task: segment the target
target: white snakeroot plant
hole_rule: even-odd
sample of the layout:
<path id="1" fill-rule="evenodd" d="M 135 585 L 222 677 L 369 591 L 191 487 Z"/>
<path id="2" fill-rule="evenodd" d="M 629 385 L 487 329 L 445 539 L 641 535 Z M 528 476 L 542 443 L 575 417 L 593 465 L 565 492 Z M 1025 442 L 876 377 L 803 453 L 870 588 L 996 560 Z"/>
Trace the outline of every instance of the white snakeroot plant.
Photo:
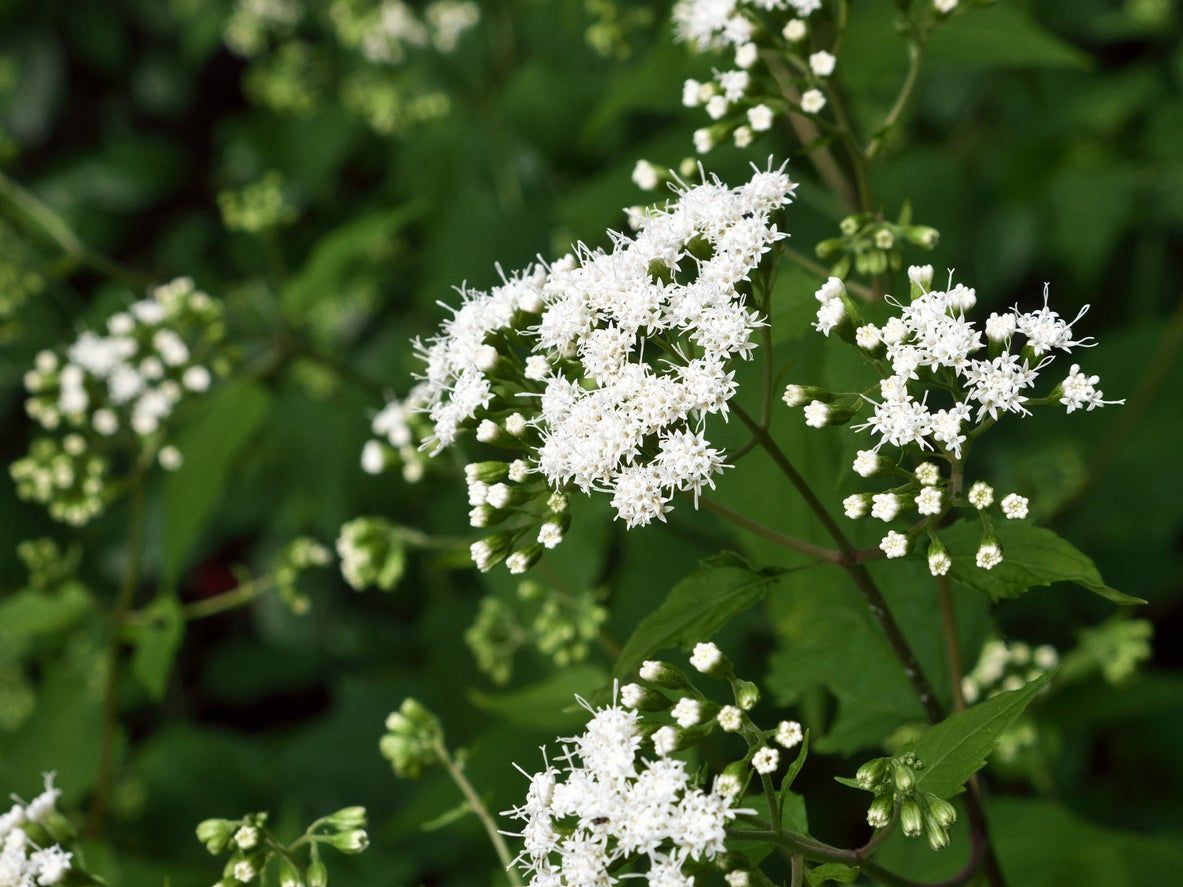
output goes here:
<path id="1" fill-rule="evenodd" d="M 14 796 L 12 806 L 0 814 L 0 884 L 4 887 L 48 887 L 68 883 L 89 884 L 98 883 L 79 866 L 74 853 L 64 848 L 74 837 L 72 828 L 55 807 L 62 791 L 54 785 L 54 773 L 44 774 L 43 790 L 27 803 Z"/>
<path id="2" fill-rule="evenodd" d="M 903 485 L 869 495 L 871 517 L 888 522 L 914 514 L 912 527 L 904 532 L 890 531 L 879 546 L 887 558 L 902 558 L 921 534 L 930 536 L 928 560 L 932 575 L 945 576 L 952 562 L 937 533 L 951 511 L 978 515 L 984 535 L 974 559 L 978 568 L 991 571 L 1006 556 L 993 532 L 990 513 L 997 500 L 992 485 L 979 480 L 965 488 L 966 461 L 971 443 L 1006 416 L 1028 417 L 1036 407 L 1060 404 L 1069 412 L 1120 402 L 1102 400 L 1096 376 L 1085 377 L 1074 363 L 1066 380 L 1042 395 L 1035 388 L 1057 356 L 1094 344 L 1091 338 L 1078 336 L 1072 329 L 1088 310 L 1086 305 L 1071 321 L 1050 308 L 1046 286 L 1042 306 L 1031 312 L 1014 308 L 1005 314 L 992 314 L 981 329 L 969 315 L 977 301 L 975 290 L 950 280 L 945 290 L 932 290 L 932 268 L 927 266 L 909 268 L 910 298 L 906 303 L 889 296 L 885 300 L 896 312 L 880 327 L 866 324 L 840 278 L 832 277 L 818 289 L 816 330 L 824 336 L 841 338 L 857 349 L 880 376 L 874 388 L 861 392 L 835 393 L 797 384 L 789 385 L 782 400 L 791 407 L 811 397 L 803 411 L 806 426 L 840 425 L 870 411 L 853 429 L 873 436 L 873 447 L 858 452 L 851 469 L 863 479 L 888 473 Z M 1000 503 L 1001 514 L 1010 521 L 1027 518 L 1029 498 L 1010 492 Z M 859 519 L 868 513 L 868 494 L 853 494 L 842 500 L 848 518 Z M 948 465 L 947 478 L 937 463 Z"/>

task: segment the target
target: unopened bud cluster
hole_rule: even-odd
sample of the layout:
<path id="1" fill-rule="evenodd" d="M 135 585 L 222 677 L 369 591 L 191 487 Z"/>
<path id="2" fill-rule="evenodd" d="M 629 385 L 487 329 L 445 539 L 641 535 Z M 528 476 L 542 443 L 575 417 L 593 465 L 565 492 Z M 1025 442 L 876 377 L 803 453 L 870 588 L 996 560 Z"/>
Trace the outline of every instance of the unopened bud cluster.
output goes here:
<path id="1" fill-rule="evenodd" d="M 911 224 L 910 209 L 906 208 L 897 222 L 890 222 L 870 213 L 858 213 L 843 218 L 839 225 L 840 236 L 821 241 L 814 249 L 818 257 L 829 264 L 833 275 L 843 279 L 853 271 L 867 277 L 901 270 L 903 266 L 903 247 L 909 246 L 927 250 L 935 248 L 939 239 L 939 231 L 929 226 Z"/>
<path id="2" fill-rule="evenodd" d="M 900 756 L 877 758 L 862 765 L 856 773 L 855 781 L 860 788 L 872 792 L 874 796 L 867 813 L 867 823 L 876 828 L 885 828 L 897 817 L 904 835 L 911 838 L 924 834 L 933 850 L 940 850 L 949 844 L 948 830 L 957 819 L 956 810 L 950 803 L 918 787 L 918 772 L 924 769 L 924 762 L 909 752 Z"/>
<path id="3" fill-rule="evenodd" d="M 604 594 L 600 591 L 567 592 L 532 580 L 523 580 L 512 599 L 491 593 L 482 599 L 474 622 L 465 633 L 465 639 L 480 669 L 497 683 L 504 684 L 511 677 L 514 657 L 522 648 L 532 648 L 561 667 L 585 660 L 607 617 L 607 611 L 601 602 Z"/>
<path id="4" fill-rule="evenodd" d="M 272 566 L 272 576 L 279 597 L 294 614 L 301 615 L 307 612 L 310 606 L 309 598 L 300 588 L 299 581 L 303 574 L 312 569 L 327 567 L 332 561 L 331 552 L 327 547 L 314 539 L 307 537 L 298 537 L 286 545 L 277 556 Z"/>
<path id="5" fill-rule="evenodd" d="M 386 592 L 393 589 L 403 575 L 405 568 L 405 546 L 399 528 L 382 517 L 359 517 L 344 524 L 341 528 L 336 544 L 342 576 L 351 587 L 360 591 L 374 586 Z"/>
<path id="6" fill-rule="evenodd" d="M 385 724 L 386 732 L 379 744 L 380 753 L 388 759 L 397 775 L 406 778 L 418 778 L 424 768 L 440 762 L 444 739 L 443 729 L 437 717 L 415 699 L 407 698 L 399 709 L 388 716 Z"/>
<path id="7" fill-rule="evenodd" d="M 415 483 L 423 478 L 428 458 L 417 446 L 430 432 L 430 424 L 417 412 L 422 405 L 421 396 L 424 390 L 422 386 L 416 386 L 405 400 L 392 399 L 372 419 L 371 428 L 374 438 L 366 442 L 361 452 L 361 468 L 368 474 L 377 475 L 398 467 L 405 482 Z"/>
<path id="8" fill-rule="evenodd" d="M 977 664 L 962 679 L 962 694 L 967 703 L 971 704 L 981 699 L 989 698 L 1000 693 L 1019 689 L 1057 666 L 1060 658 L 1056 648 L 1046 644 L 1033 647 L 1024 642 L 1007 642 L 1000 640 L 991 640 L 983 645 Z"/>
<path id="9" fill-rule="evenodd" d="M 196 836 L 211 855 L 227 855 L 222 877 L 214 887 L 237 887 L 244 884 L 276 883 L 281 887 L 328 887 L 328 872 L 321 858 L 321 849 L 328 848 L 350 855 L 361 853 L 369 844 L 365 807 L 344 808 L 314 821 L 294 843 L 284 844 L 267 826 L 269 817 L 266 812 L 250 813 L 238 819 L 206 819 L 196 827 Z M 308 850 L 307 863 L 301 857 L 301 848 Z M 267 871 L 275 871 L 278 880 L 270 880 Z"/>
<path id="10" fill-rule="evenodd" d="M 100 514 L 116 493 L 120 477 L 154 456 L 167 471 L 180 468 L 184 455 L 165 441 L 167 422 L 180 404 L 207 391 L 215 378 L 229 369 L 219 347 L 224 334 L 221 305 L 196 288 L 192 280 L 180 277 L 106 319 L 106 332 L 85 331 L 68 347 L 38 353 L 33 368 L 25 374 L 26 411 L 47 433 L 33 440 L 28 454 L 10 467 L 20 497 L 44 504 L 53 518 L 78 526 Z"/>

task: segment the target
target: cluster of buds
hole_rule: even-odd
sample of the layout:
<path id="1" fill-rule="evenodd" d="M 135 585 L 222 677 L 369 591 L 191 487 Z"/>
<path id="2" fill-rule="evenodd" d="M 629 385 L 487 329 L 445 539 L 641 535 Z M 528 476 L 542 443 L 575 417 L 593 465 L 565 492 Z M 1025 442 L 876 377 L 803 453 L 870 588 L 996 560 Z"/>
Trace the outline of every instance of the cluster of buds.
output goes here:
<path id="1" fill-rule="evenodd" d="M 899 313 L 880 325 L 866 322 L 840 277 L 830 277 L 815 293 L 819 305 L 814 329 L 828 337 L 832 334 L 853 346 L 881 378 L 865 391 L 836 392 L 815 386 L 789 384 L 782 397 L 787 406 L 802 408 L 806 425 L 816 428 L 845 424 L 861 414 L 872 413 L 853 430 L 870 432 L 879 438 L 870 448 L 858 451 L 851 469 L 861 477 L 890 479 L 897 485 L 877 492 L 853 493 L 843 500 L 844 513 L 853 520 L 868 516 L 889 523 L 911 514 L 911 525 L 905 530 L 890 529 L 879 545 L 886 558 L 904 558 L 922 536 L 929 536 L 928 565 L 933 576 L 946 575 L 953 561 L 937 533 L 954 511 L 981 521 L 983 533 L 975 558 L 977 568 L 989 571 L 1003 561 L 1003 550 L 993 529 L 992 508 L 1008 521 L 1028 518 L 1030 500 L 1018 493 L 1009 493 L 996 502 L 994 489 L 982 480 L 965 487 L 965 461 L 970 443 L 1006 414 L 1029 416 L 1031 406 L 1061 403 L 1071 410 L 1121 402 L 1103 400 L 1095 377 L 1085 377 L 1074 364 L 1067 379 L 1042 398 L 1030 391 L 1056 353 L 1094 344 L 1090 338 L 1075 338 L 1072 327 L 1088 308 L 1069 321 L 1048 307 L 1046 289 L 1042 309 L 991 314 L 980 328 L 968 315 L 978 302 L 974 289 L 950 281 L 945 291 L 935 290 L 931 265 L 908 267 L 910 299 L 906 304 L 888 296 L 884 301 Z"/>
<path id="2" fill-rule="evenodd" d="M 491 593 L 482 599 L 476 620 L 465 633 L 465 640 L 476 660 L 479 668 L 497 683 L 505 684 L 511 676 L 514 656 L 522 648 L 529 646 L 561 667 L 584 660 L 607 618 L 607 611 L 602 602 L 603 590 L 570 593 L 532 580 L 519 582 L 516 595 L 510 599 Z"/>
<path id="3" fill-rule="evenodd" d="M 351 587 L 358 591 L 373 587 L 386 591 L 393 589 L 405 572 L 405 545 L 399 528 L 385 519 L 378 517 L 359 517 L 341 526 L 336 545 L 342 576 Z"/>
<path id="4" fill-rule="evenodd" d="M 437 717 L 415 699 L 407 698 L 399 709 L 388 716 L 385 723 L 386 732 L 380 740 L 379 747 L 382 756 L 389 760 L 396 775 L 405 778 L 418 778 L 424 768 L 435 765 L 443 760 L 444 740 L 443 728 Z"/>
<path id="5" fill-rule="evenodd" d="M 100 514 L 121 487 L 114 472 L 141 469 L 154 457 L 166 471 L 181 467 L 182 454 L 165 440 L 166 424 L 181 403 L 208 391 L 215 377 L 229 371 L 219 347 L 224 334 L 221 305 L 196 288 L 191 278 L 180 278 L 153 290 L 149 296 L 108 317 L 104 334 L 86 330 L 67 348 L 39 352 L 33 368 L 25 374 L 26 411 L 48 434 L 34 440 L 27 456 L 15 462 L 10 469 L 20 496 L 46 505 L 53 518 L 79 526 Z"/>
<path id="6" fill-rule="evenodd" d="M 865 276 L 879 275 L 889 271 L 900 271 L 903 266 L 902 247 L 909 245 L 931 251 L 936 245 L 940 235 L 934 227 L 911 224 L 911 208 L 906 205 L 895 223 L 885 220 L 876 214 L 866 213 L 852 214 L 842 219 L 839 225 L 840 236 L 821 241 L 815 248 L 817 257 L 830 264 L 832 275 L 844 279 L 853 271 Z"/>
<path id="7" fill-rule="evenodd" d="M 265 174 L 261 179 L 238 190 L 226 190 L 219 193 L 217 199 L 224 226 L 231 231 L 239 231 L 257 235 L 295 222 L 297 213 L 294 205 L 285 196 L 283 175 L 275 170 Z"/>
<path id="8" fill-rule="evenodd" d="M 366 810 L 356 806 L 341 809 L 310 824 L 296 841 L 285 845 L 267 828 L 268 816 L 267 812 L 251 813 L 237 819 L 206 819 L 196 827 L 197 838 L 212 855 L 228 854 L 222 877 L 214 887 L 233 887 L 253 883 L 277 883 L 282 887 L 326 887 L 329 882 L 326 866 L 321 859 L 321 848 L 330 848 L 349 855 L 361 853 L 369 844 L 366 828 Z M 302 847 L 307 847 L 308 861 L 304 862 L 296 852 Z M 268 871 L 274 871 L 277 880 L 268 879 Z"/>
<path id="9" fill-rule="evenodd" d="M 483 529 L 497 527 L 498 531 L 472 544 L 470 551 L 473 561 L 481 572 L 487 572 L 502 561 L 511 574 L 522 574 L 535 564 L 546 550 L 554 549 L 562 542 L 570 526 L 569 500 L 564 492 L 551 490 L 540 476 L 531 473 L 525 460 L 518 459 L 511 462 L 487 461 L 467 465 L 465 470 L 470 507 L 469 522 L 472 527 Z M 486 419 L 476 433 L 482 442 L 495 444 L 501 429 Z M 512 415 L 506 425 L 517 428 Z"/>
<path id="10" fill-rule="evenodd" d="M 309 610 L 310 602 L 306 593 L 300 588 L 299 581 L 302 575 L 309 570 L 328 566 L 332 560 L 332 555 L 328 548 L 314 539 L 307 537 L 298 537 L 286 545 L 279 553 L 272 565 L 272 576 L 279 598 L 294 614 L 301 615 Z"/>
<path id="11" fill-rule="evenodd" d="M 858 769 L 853 785 L 874 794 L 867 814 L 868 824 L 876 828 L 886 828 L 897 816 L 905 836 L 914 837 L 924 834 L 933 850 L 940 850 L 949 844 L 948 830 L 957 819 L 956 809 L 950 803 L 929 792 L 919 789 L 917 783 L 917 771 L 923 770 L 925 763 L 910 752 L 896 757 L 880 757 L 867 762 Z"/>

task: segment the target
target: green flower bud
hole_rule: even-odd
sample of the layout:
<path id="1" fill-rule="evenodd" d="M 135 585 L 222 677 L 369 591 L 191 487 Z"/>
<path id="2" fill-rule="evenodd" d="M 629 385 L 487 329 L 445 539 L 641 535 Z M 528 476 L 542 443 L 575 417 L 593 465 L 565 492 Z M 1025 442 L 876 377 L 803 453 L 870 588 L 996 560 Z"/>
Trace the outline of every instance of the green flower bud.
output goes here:
<path id="1" fill-rule="evenodd" d="M 932 850 L 938 851 L 949 845 L 949 836 L 946 828 L 943 826 L 930 813 L 924 815 L 924 828 L 926 836 Z"/>
<path id="2" fill-rule="evenodd" d="M 884 758 L 876 758 L 865 763 L 857 770 L 855 778 L 861 787 L 868 790 L 879 786 L 883 781 L 887 769 L 888 759 Z"/>
<path id="3" fill-rule="evenodd" d="M 470 485 L 477 482 L 491 484 L 501 480 L 508 474 L 508 463 L 497 461 L 483 461 L 485 462 L 469 463 L 465 468 L 465 474 L 466 480 Z"/>
<path id="4" fill-rule="evenodd" d="M 924 799 L 934 820 L 943 828 L 949 828 L 956 822 L 957 816 L 956 808 L 950 803 L 930 793 L 924 793 Z"/>
<path id="5" fill-rule="evenodd" d="M 373 586 L 385 591 L 392 589 L 402 577 L 405 566 L 405 549 L 397 528 L 385 519 L 373 517 L 361 517 L 342 525 L 336 544 L 342 574 L 348 584 L 357 591 Z"/>
<path id="6" fill-rule="evenodd" d="M 754 683 L 740 679 L 733 679 L 732 686 L 736 703 L 742 710 L 749 711 L 757 704 L 760 698 L 760 692 L 758 688 Z"/>
<path id="7" fill-rule="evenodd" d="M 791 408 L 799 407 L 814 401 L 819 401 L 823 403 L 829 403 L 835 400 L 837 395 L 830 391 L 820 387 L 789 384 L 782 395 L 782 401 Z"/>
<path id="8" fill-rule="evenodd" d="M 663 688 L 673 690 L 680 690 L 690 687 L 689 682 L 679 669 L 665 662 L 658 660 L 646 660 L 639 669 L 639 674 L 642 680 Z"/>
<path id="9" fill-rule="evenodd" d="M 876 828 L 886 827 L 891 821 L 894 811 L 894 798 L 890 792 L 885 792 L 876 796 L 868 809 L 867 818 L 868 824 Z"/>
<path id="10" fill-rule="evenodd" d="M 367 831 L 361 829 L 355 829 L 327 837 L 324 841 L 342 852 L 350 855 L 362 853 L 368 846 L 369 842 Z"/>
<path id="11" fill-rule="evenodd" d="M 439 759 L 439 747 L 443 741 L 443 731 L 438 719 L 414 699 L 406 699 L 398 711 L 388 716 L 386 723 L 387 734 L 379 741 L 380 753 L 390 761 L 396 774 L 405 778 L 417 778 L 424 767 L 437 763 Z"/>
<path id="12" fill-rule="evenodd" d="M 198 824 L 196 831 L 197 839 L 206 846 L 207 850 L 212 854 L 218 854 L 226 848 L 235 830 L 235 823 L 222 819 L 208 819 Z"/>
<path id="13" fill-rule="evenodd" d="M 908 765 L 897 759 L 892 762 L 892 774 L 894 785 L 897 791 L 904 793 L 910 792 L 915 787 L 915 774 L 913 769 Z"/>
<path id="14" fill-rule="evenodd" d="M 912 797 L 907 797 L 900 803 L 900 821 L 903 832 L 909 838 L 920 834 L 924 827 L 924 814 L 918 802 Z"/>
<path id="15" fill-rule="evenodd" d="M 296 866 L 285 857 L 280 857 L 279 870 L 279 887 L 306 887 L 304 876 Z"/>
<path id="16" fill-rule="evenodd" d="M 362 828 L 366 825 L 367 818 L 365 806 L 351 806 L 337 811 L 326 818 L 326 823 L 339 830 L 346 830 Z"/>
<path id="17" fill-rule="evenodd" d="M 306 873 L 308 887 L 327 887 L 328 883 L 328 876 L 326 867 L 320 859 L 313 859 L 308 868 Z"/>

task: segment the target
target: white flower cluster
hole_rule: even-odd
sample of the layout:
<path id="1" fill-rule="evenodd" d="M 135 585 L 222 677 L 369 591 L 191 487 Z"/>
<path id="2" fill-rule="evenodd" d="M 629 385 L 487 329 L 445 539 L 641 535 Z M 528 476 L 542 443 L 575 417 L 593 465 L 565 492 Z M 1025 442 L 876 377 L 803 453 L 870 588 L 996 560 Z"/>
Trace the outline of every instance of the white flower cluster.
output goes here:
<path id="1" fill-rule="evenodd" d="M 828 337 L 835 332 L 860 350 L 880 370 L 879 401 L 857 393 L 840 395 L 809 386 L 789 385 L 784 394 L 786 405 L 803 407 L 806 424 L 815 427 L 845 423 L 868 402 L 874 413 L 854 430 L 868 430 L 878 438 L 871 449 L 858 451 L 852 467 L 861 477 L 896 474 L 908 479 L 901 487 L 874 494 L 852 494 L 842 501 L 848 518 L 872 517 L 889 523 L 911 508 L 921 520 L 908 534 L 890 530 L 879 545 L 886 558 L 906 557 L 912 540 L 927 528 L 934 539 L 927 555 L 931 573 L 946 575 L 953 562 L 934 532 L 937 523 L 954 506 L 979 513 L 987 530 L 975 558 L 978 568 L 989 570 L 1003 561 L 1003 550 L 991 532 L 987 511 L 995 502 L 994 489 L 980 480 L 961 493 L 961 468 L 956 489 L 926 455 L 959 466 L 967 443 L 1007 413 L 1027 416 L 1031 404 L 1059 402 L 1070 412 L 1122 401 L 1105 401 L 1097 387 L 1098 377 L 1085 377 L 1074 364 L 1067 378 L 1048 395 L 1036 397 L 1032 388 L 1057 354 L 1094 343 L 1074 335 L 1073 327 L 1087 310 L 1087 306 L 1069 321 L 1050 308 L 1046 288 L 1042 308 L 991 314 L 981 329 L 967 316 L 977 302 L 975 290 L 951 281 L 945 291 L 932 290 L 932 266 L 914 266 L 908 269 L 912 298 L 905 304 L 888 296 L 886 301 L 899 312 L 881 326 L 864 322 L 840 279 L 832 276 L 815 293 L 819 305 L 814 329 Z M 1011 492 L 998 505 L 1006 520 L 1024 520 L 1029 514 L 1029 499 Z M 895 462 L 881 452 L 886 444 L 902 450 Z M 904 467 L 905 459 L 915 459 L 914 468 Z"/>
<path id="2" fill-rule="evenodd" d="M 462 35 L 480 21 L 480 10 L 478 4 L 469 0 L 438 0 L 428 4 L 421 14 L 404 0 L 382 0 L 367 3 L 356 0 L 334 0 L 329 7 L 329 18 L 343 43 L 356 48 L 366 60 L 376 64 L 401 64 L 409 51 L 432 47 L 437 52 L 449 54 L 455 50 Z"/>
<path id="3" fill-rule="evenodd" d="M 181 454 L 174 448 L 162 445 L 162 430 L 179 403 L 208 391 L 223 361 L 216 351 L 224 333 L 221 306 L 186 278 L 178 278 L 106 319 L 106 332 L 84 331 L 65 349 L 38 353 L 33 369 L 25 374 L 26 411 L 44 430 L 61 435 L 60 440 L 45 437 L 35 441 L 28 457 L 15 463 L 11 469 L 21 496 L 49 505 L 52 516 L 79 525 L 103 510 L 108 453 L 120 448 L 157 453 L 162 466 L 171 471 L 181 465 Z"/>
<path id="4" fill-rule="evenodd" d="M 423 443 L 434 455 L 472 428 L 479 443 L 518 452 L 504 463 L 474 463 L 468 477 L 472 525 L 485 528 L 523 515 L 539 528 L 537 541 L 518 547 L 530 526 L 519 527 L 474 545 L 473 556 L 483 570 L 503 560 L 517 572 L 530 566 L 542 549 L 557 546 L 566 528 L 564 489 L 610 493 L 617 516 L 631 528 L 663 519 L 676 492 L 699 495 L 725 467 L 723 455 L 704 435 L 709 415 L 727 416 L 736 385 L 730 361 L 750 357 L 761 318 L 748 302 L 753 273 L 783 234 L 772 217 L 791 200 L 796 186 L 782 170 L 769 167 L 734 189 L 713 177 L 696 186 L 675 182 L 673 201 L 647 213 L 634 237 L 611 231 L 611 250 L 578 249 L 577 254 L 502 277 L 502 283 L 488 291 L 461 289 L 463 300 L 434 337 L 415 344 L 425 366 L 414 404 L 429 422 Z M 401 435 L 392 447 L 408 439 L 401 423 L 389 423 Z"/>
<path id="5" fill-rule="evenodd" d="M 403 479 L 410 484 L 421 480 L 425 469 L 424 458 L 417 445 L 422 435 L 417 412 L 422 406 L 423 386 L 416 386 L 405 400 L 391 399 L 384 408 L 375 415 L 370 427 L 375 436 L 363 446 L 360 460 L 362 469 L 368 474 L 379 475 L 395 464 L 400 466 Z"/>
<path id="6" fill-rule="evenodd" d="M 982 698 L 988 698 L 997 694 L 1022 688 L 1025 684 L 1057 666 L 1059 662 L 1059 654 L 1053 646 L 1044 644 L 1034 648 L 1023 642 L 1006 642 L 999 640 L 992 640 L 983 645 L 978 661 L 974 667 L 962 680 L 962 693 L 967 703 L 971 704 Z"/>
<path id="7" fill-rule="evenodd" d="M 684 761 L 660 756 L 651 761 L 640 755 L 643 733 L 638 713 L 615 705 L 595 710 L 580 700 L 592 715 L 582 735 L 563 739 L 563 752 L 554 764 L 529 777 L 530 785 L 524 804 L 503 814 L 522 822 L 519 836 L 525 845 L 516 862 L 529 875 L 531 887 L 563 887 L 568 884 L 595 887 L 617 883 L 609 869 L 622 861 L 647 858 L 647 870 L 637 874 L 655 887 L 693 887 L 695 879 L 682 871 L 688 861 L 711 860 L 725 851 L 726 826 L 738 813 L 733 804 L 737 791 L 727 791 L 732 783 L 718 784 L 708 792 L 695 785 Z"/>
<path id="8" fill-rule="evenodd" d="M 6 813 L 0 814 L 0 887 L 47 887 L 61 883 L 72 867 L 72 855 L 57 844 L 40 847 L 30 838 L 25 826 L 41 826 L 54 811 L 56 802 L 61 793 L 53 784 L 53 774 L 45 774 L 44 791 L 27 804 L 14 800 L 14 804 Z"/>
<path id="9" fill-rule="evenodd" d="M 252 56 L 262 51 L 273 37 L 289 34 L 298 24 L 303 16 L 304 9 L 301 0 L 236 0 L 223 32 L 223 38 L 227 46 L 234 52 L 242 56 Z"/>
<path id="10" fill-rule="evenodd" d="M 672 13 L 676 37 L 701 52 L 728 49 L 734 52 L 734 68 L 715 72 L 714 80 L 704 83 L 691 79 L 683 84 L 682 102 L 685 107 L 703 107 L 714 123 L 695 132 L 695 147 L 701 154 L 709 151 L 728 134 L 741 149 L 751 144 L 757 134 L 771 129 L 778 109 L 786 103 L 755 75 L 760 62 L 760 49 L 774 43 L 776 52 L 800 57 L 799 98 L 793 109 L 806 114 L 817 114 L 827 105 L 823 85 L 834 72 L 838 58 L 825 48 L 811 52 L 804 42 L 810 31 L 805 20 L 821 7 L 821 0 L 679 0 Z M 784 14 L 785 22 L 780 34 L 766 34 L 763 16 L 771 12 Z"/>

